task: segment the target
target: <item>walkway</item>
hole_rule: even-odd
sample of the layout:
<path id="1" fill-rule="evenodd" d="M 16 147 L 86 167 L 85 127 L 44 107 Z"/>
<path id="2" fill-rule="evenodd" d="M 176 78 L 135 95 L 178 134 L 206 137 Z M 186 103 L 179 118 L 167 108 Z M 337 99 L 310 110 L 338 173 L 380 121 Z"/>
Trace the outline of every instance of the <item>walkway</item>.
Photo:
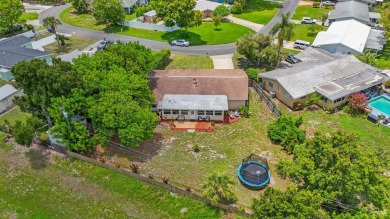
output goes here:
<path id="1" fill-rule="evenodd" d="M 255 23 L 245 20 L 237 18 L 231 15 L 228 16 L 228 17 L 232 22 L 240 25 L 243 26 L 247 27 L 255 31 L 256 32 L 260 31 L 260 29 L 265 25 Z"/>
<path id="2" fill-rule="evenodd" d="M 234 67 L 232 59 L 233 54 L 227 54 L 229 55 L 225 55 L 211 56 L 209 57 L 213 60 L 214 68 L 215 69 L 234 69 Z"/>

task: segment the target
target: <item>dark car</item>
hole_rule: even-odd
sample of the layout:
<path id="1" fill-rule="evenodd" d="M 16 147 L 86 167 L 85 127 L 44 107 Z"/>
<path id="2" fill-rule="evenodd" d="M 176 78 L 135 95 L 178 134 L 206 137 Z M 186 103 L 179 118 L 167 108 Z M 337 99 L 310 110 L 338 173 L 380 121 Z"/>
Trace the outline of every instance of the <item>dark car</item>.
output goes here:
<path id="1" fill-rule="evenodd" d="M 100 41 L 97 46 L 97 50 L 100 51 L 100 50 L 104 50 L 104 49 L 109 42 L 110 41 L 102 40 L 104 41 Z"/>
<path id="2" fill-rule="evenodd" d="M 285 60 L 290 63 L 293 64 L 297 63 L 300 61 L 294 56 L 296 55 L 289 53 L 291 54 L 288 54 Z"/>

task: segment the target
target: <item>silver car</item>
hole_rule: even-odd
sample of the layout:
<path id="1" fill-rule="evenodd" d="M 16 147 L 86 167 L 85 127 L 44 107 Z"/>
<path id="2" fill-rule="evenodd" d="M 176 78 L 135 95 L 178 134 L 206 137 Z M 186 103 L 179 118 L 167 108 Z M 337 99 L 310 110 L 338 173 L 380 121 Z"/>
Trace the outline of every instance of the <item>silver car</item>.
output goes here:
<path id="1" fill-rule="evenodd" d="M 171 45 L 176 46 L 181 46 L 188 47 L 189 45 L 189 41 L 182 39 L 178 39 L 180 40 L 173 40 L 171 43 Z"/>
<path id="2" fill-rule="evenodd" d="M 301 20 L 301 24 L 314 24 L 318 21 L 317 20 L 307 17 L 303 17 Z"/>

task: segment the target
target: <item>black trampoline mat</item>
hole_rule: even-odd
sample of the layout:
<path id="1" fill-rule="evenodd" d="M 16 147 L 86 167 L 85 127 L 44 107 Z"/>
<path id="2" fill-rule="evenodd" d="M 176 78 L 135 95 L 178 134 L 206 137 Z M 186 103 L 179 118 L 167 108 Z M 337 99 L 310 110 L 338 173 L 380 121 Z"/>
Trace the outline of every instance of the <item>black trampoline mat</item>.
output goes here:
<path id="1" fill-rule="evenodd" d="M 251 183 L 258 184 L 259 184 L 265 181 L 268 177 L 268 171 L 265 167 L 255 164 L 251 163 L 241 169 L 241 176 L 247 181 Z"/>

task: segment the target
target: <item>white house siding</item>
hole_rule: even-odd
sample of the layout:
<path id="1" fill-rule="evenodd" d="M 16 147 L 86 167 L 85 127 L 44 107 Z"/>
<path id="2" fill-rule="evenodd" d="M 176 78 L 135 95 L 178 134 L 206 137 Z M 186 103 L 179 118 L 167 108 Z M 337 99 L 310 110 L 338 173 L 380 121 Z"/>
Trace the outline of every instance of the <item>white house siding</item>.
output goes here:
<path id="1" fill-rule="evenodd" d="M 13 106 L 13 101 L 14 97 L 19 96 L 21 96 L 23 94 L 21 90 L 20 90 L 15 93 L 11 95 L 0 101 L 0 113 L 2 113 L 8 109 Z"/>
<path id="2" fill-rule="evenodd" d="M 245 105 L 246 103 L 246 101 L 244 100 L 228 100 L 228 106 L 229 110 L 233 110 L 237 109 L 241 106 Z"/>
<path id="3" fill-rule="evenodd" d="M 186 111 L 180 110 L 161 110 L 161 115 L 163 119 L 168 120 L 175 120 L 177 119 L 179 115 L 183 115 L 185 118 L 185 120 L 198 120 L 199 115 L 200 116 L 204 119 L 208 116 L 209 116 L 211 121 L 223 121 L 224 119 L 224 111 L 219 111 L 221 115 L 215 115 L 215 111 L 214 110 L 212 114 L 206 115 L 207 112 L 203 110 L 193 110 L 184 110 Z"/>

